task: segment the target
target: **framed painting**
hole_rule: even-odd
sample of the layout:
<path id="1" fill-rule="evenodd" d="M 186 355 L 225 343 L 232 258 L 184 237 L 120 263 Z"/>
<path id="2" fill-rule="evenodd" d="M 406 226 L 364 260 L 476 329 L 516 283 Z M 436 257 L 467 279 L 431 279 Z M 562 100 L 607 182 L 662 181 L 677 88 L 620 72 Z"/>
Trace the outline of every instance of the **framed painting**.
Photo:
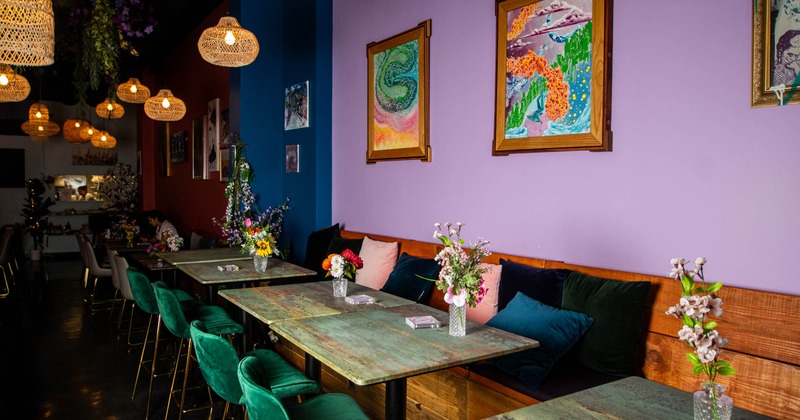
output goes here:
<path id="1" fill-rule="evenodd" d="M 219 98 L 216 98 L 208 103 L 207 126 L 207 168 L 208 172 L 214 172 L 219 171 L 219 157 L 220 121 Z"/>
<path id="2" fill-rule="evenodd" d="M 755 0 L 753 9 L 752 82 L 751 107 L 758 107 L 800 103 L 800 0 Z"/>
<path id="3" fill-rule="evenodd" d="M 231 155 L 233 146 L 230 146 L 223 149 L 222 147 L 220 150 L 220 182 L 228 182 L 230 178 L 231 168 Z"/>
<path id="4" fill-rule="evenodd" d="M 91 165 L 95 166 L 114 165 L 118 162 L 118 153 L 117 148 L 105 149 L 99 149 L 92 147 L 72 147 L 72 165 Z"/>
<path id="5" fill-rule="evenodd" d="M 611 150 L 610 112 L 611 96 L 610 76 L 612 0 L 575 0 L 568 3 L 557 0 L 505 0 L 497 3 L 497 39 L 495 131 L 493 149 L 493 155 L 505 155 L 518 152 L 585 150 L 604 151 Z"/>
<path id="6" fill-rule="evenodd" d="M 290 130 L 309 127 L 309 81 L 294 85 L 285 89 L 284 130 Z"/>
<path id="7" fill-rule="evenodd" d="M 199 180 L 208 178 L 208 174 L 206 162 L 206 142 L 205 138 L 207 129 L 206 128 L 206 115 L 201 115 L 193 120 L 192 125 L 192 139 L 193 173 L 193 179 Z"/>
<path id="8" fill-rule="evenodd" d="M 431 158 L 431 150 L 429 142 L 429 41 L 431 34 L 431 20 L 427 20 L 413 28 L 384 40 L 367 44 L 368 70 L 368 132 L 367 163 L 375 163 L 382 160 L 417 159 L 428 162 Z"/>
<path id="9" fill-rule="evenodd" d="M 186 130 L 182 130 L 170 134 L 170 163 L 180 163 L 187 162 L 188 135 Z"/>
<path id="10" fill-rule="evenodd" d="M 285 145 L 285 173 L 299 173 L 300 166 L 299 157 L 299 144 L 295 144 L 291 145 Z"/>

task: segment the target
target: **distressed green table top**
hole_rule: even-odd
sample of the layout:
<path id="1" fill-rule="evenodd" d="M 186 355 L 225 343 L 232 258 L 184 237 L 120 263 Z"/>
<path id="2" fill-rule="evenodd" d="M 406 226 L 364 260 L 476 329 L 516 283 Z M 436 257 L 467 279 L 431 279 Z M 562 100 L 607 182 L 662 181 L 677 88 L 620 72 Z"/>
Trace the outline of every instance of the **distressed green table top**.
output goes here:
<path id="1" fill-rule="evenodd" d="M 237 289 L 220 290 L 218 294 L 265 324 L 271 324 L 276 321 L 320 316 L 335 315 L 343 313 L 412 304 L 412 301 L 350 282 L 348 286 L 347 295 L 365 294 L 376 298 L 377 302 L 370 304 L 356 305 L 346 303 L 344 298 L 333 297 L 331 280 L 307 283 Z"/>
<path id="2" fill-rule="evenodd" d="M 157 257 L 161 258 L 167 262 L 175 265 L 225 261 L 242 260 L 252 260 L 252 257 L 241 253 L 241 248 L 237 247 L 233 248 L 227 247 L 225 248 L 202 249 L 194 250 L 187 250 L 171 252 L 162 252 L 156 253 Z"/>
<path id="3" fill-rule="evenodd" d="M 693 397 L 690 393 L 639 377 L 629 377 L 620 380 L 499 415 L 491 418 L 497 420 L 524 419 L 661 419 L 667 420 L 684 419 L 693 419 Z M 735 400 L 732 419 L 766 419 L 770 418 L 737 408 Z"/>
<path id="4" fill-rule="evenodd" d="M 316 275 L 316 272 L 276 258 L 270 258 L 265 272 L 260 273 L 255 270 L 252 258 L 244 260 L 230 260 L 211 262 L 176 264 L 179 269 L 203 285 L 216 285 L 234 283 L 242 283 L 256 281 L 266 281 L 278 279 Z M 218 266 L 230 264 L 239 266 L 239 271 L 219 271 Z"/>
<path id="5" fill-rule="evenodd" d="M 332 369 L 338 372 L 357 385 L 367 385 L 394 380 L 508 354 L 539 346 L 537 341 L 480 324 L 468 321 L 466 337 L 450 337 L 447 327 L 428 329 L 413 329 L 404 322 L 407 316 L 432 315 L 444 323 L 450 319 L 448 314 L 431 307 L 415 304 L 328 316 L 279 321 L 272 324 L 271 329 Z"/>

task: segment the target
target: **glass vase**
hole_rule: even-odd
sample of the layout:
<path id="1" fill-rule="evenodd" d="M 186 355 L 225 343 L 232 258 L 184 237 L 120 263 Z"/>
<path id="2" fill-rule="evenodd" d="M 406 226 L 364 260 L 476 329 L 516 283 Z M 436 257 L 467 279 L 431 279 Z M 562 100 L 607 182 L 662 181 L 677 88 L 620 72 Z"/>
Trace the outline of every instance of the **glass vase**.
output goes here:
<path id="1" fill-rule="evenodd" d="M 348 280 L 344 277 L 334 277 L 332 281 L 333 289 L 333 293 L 334 297 L 346 297 L 347 287 Z"/>
<path id="2" fill-rule="evenodd" d="M 454 304 L 450 304 L 449 309 L 450 320 L 449 321 L 449 334 L 452 336 L 465 336 L 466 332 L 466 305 L 459 306 Z"/>
<path id="3" fill-rule="evenodd" d="M 268 257 L 264 257 L 258 256 L 257 254 L 253 256 L 253 260 L 255 269 L 257 272 L 262 273 L 266 271 L 268 263 Z"/>
<path id="4" fill-rule="evenodd" d="M 705 382 L 702 384 L 703 390 L 696 391 L 693 395 L 694 403 L 694 419 L 699 420 L 730 420 L 733 407 L 733 401 L 729 396 L 722 394 L 726 390 L 726 386 L 716 383 Z"/>

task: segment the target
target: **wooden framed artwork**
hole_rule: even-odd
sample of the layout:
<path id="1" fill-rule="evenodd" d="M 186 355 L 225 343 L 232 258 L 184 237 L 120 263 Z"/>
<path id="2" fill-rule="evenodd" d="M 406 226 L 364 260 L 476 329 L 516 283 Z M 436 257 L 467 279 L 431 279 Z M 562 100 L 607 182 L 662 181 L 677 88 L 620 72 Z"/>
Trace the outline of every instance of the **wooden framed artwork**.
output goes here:
<path id="1" fill-rule="evenodd" d="M 181 130 L 170 134 L 170 163 L 182 163 L 187 162 L 188 134 L 186 130 Z"/>
<path id="2" fill-rule="evenodd" d="M 199 180 L 208 178 L 206 155 L 206 115 L 201 115 L 193 120 L 192 127 L 192 131 L 193 175 L 193 179 Z"/>
<path id="3" fill-rule="evenodd" d="M 309 80 L 303 83 L 297 84 L 285 89 L 284 129 L 286 131 L 301 128 L 309 128 Z"/>
<path id="4" fill-rule="evenodd" d="M 611 40 L 612 0 L 575 0 L 568 3 L 557 0 L 505 0 L 497 3 L 497 57 L 495 130 L 493 154 L 498 155 L 521 152 L 584 150 L 606 151 L 611 149 L 610 113 L 611 95 Z"/>
<path id="5" fill-rule="evenodd" d="M 208 103 L 207 126 L 207 172 L 214 172 L 219 171 L 219 156 L 220 122 L 219 98 L 216 98 Z"/>
<path id="6" fill-rule="evenodd" d="M 430 162 L 428 99 L 429 93 L 429 41 L 431 34 L 431 21 L 427 20 L 413 28 L 384 40 L 367 44 L 368 70 L 368 134 L 367 163 L 375 163 L 381 160 L 417 159 Z"/>
<path id="7" fill-rule="evenodd" d="M 800 103 L 800 0 L 755 0 L 753 4 L 752 86 L 751 107 L 757 107 Z"/>

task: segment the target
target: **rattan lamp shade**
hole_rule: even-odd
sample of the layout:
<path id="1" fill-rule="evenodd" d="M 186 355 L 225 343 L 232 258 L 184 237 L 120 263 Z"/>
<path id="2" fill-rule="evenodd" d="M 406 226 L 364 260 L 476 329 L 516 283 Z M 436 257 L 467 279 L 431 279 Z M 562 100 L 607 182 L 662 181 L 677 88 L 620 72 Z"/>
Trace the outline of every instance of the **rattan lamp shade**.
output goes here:
<path id="1" fill-rule="evenodd" d="M 79 144 L 84 143 L 90 140 L 89 138 L 83 139 L 80 135 L 82 128 L 89 125 L 88 121 L 77 119 L 69 119 L 64 122 L 63 127 L 63 135 L 66 140 L 71 143 L 75 144 Z"/>
<path id="2" fill-rule="evenodd" d="M 144 103 L 150 96 L 150 89 L 141 84 L 137 78 L 130 78 L 127 82 L 121 83 L 117 88 L 116 94 L 119 99 L 129 103 Z"/>
<path id="3" fill-rule="evenodd" d="M 98 130 L 95 128 L 90 124 L 86 124 L 86 125 L 82 127 L 79 133 L 80 138 L 85 142 L 90 141 L 94 135 Z"/>
<path id="4" fill-rule="evenodd" d="M 19 102 L 27 98 L 30 92 L 30 85 L 26 78 L 21 75 L 15 73 L 9 65 L 4 64 L 0 64 L 0 102 Z"/>
<path id="5" fill-rule="evenodd" d="M 92 136 L 91 141 L 92 145 L 97 148 L 114 148 L 116 145 L 116 138 L 110 134 L 106 131 L 95 130 L 95 134 Z"/>
<path id="6" fill-rule="evenodd" d="M 252 63 L 256 58 L 260 49 L 258 41 L 253 33 L 241 27 L 236 18 L 227 16 L 221 18 L 217 26 L 205 29 L 198 40 L 198 49 L 203 59 L 215 65 L 227 67 L 240 67 Z"/>
<path id="7" fill-rule="evenodd" d="M 38 102 L 31 105 L 29 109 L 29 121 L 36 123 L 49 121 L 49 111 L 47 107 L 43 104 Z"/>
<path id="8" fill-rule="evenodd" d="M 144 103 L 144 111 L 149 118 L 159 121 L 177 121 L 184 117 L 186 110 L 184 102 L 178 98 L 172 95 L 171 91 L 167 89 L 161 89 L 157 95 L 150 98 Z"/>
<path id="9" fill-rule="evenodd" d="M 28 134 L 34 142 L 43 142 L 60 131 L 59 125 L 51 121 L 25 121 L 21 126 L 22 130 Z"/>
<path id="10" fill-rule="evenodd" d="M 51 0 L 0 0 L 0 63 L 24 66 L 42 66 L 54 64 L 54 20 L 53 9 Z"/>
<path id="11" fill-rule="evenodd" d="M 107 99 L 102 102 L 96 106 L 96 114 L 102 118 L 111 119 L 116 119 L 121 118 L 124 114 L 124 108 L 113 99 Z"/>

